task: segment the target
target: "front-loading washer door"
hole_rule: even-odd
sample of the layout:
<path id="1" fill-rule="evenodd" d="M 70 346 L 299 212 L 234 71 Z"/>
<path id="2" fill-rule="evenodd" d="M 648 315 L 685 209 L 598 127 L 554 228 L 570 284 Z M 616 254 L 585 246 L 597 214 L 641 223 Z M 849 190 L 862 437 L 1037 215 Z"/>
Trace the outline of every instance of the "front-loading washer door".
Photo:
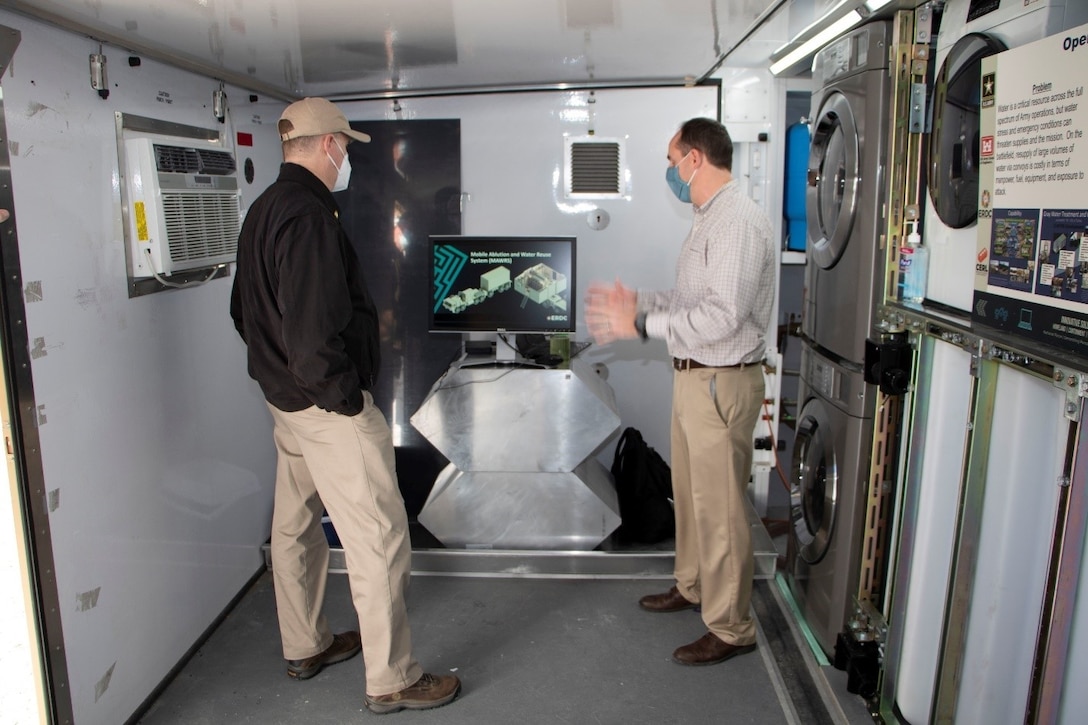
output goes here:
<path id="1" fill-rule="evenodd" d="M 934 210 L 945 225 L 954 229 L 964 228 L 976 222 L 978 211 L 980 144 L 981 60 L 1006 49 L 1002 42 L 990 36 L 973 33 L 962 37 L 953 45 L 940 68 L 935 82 L 934 115 L 929 147 L 929 191 Z"/>
<path id="2" fill-rule="evenodd" d="M 823 269 L 830 269 L 839 261 L 848 242 L 858 205 L 859 183 L 859 141 L 854 116 L 847 98 L 842 92 L 834 91 L 826 96 L 813 122 L 809 158 L 806 209 L 810 260 Z"/>
<path id="3" fill-rule="evenodd" d="M 836 503 L 838 496 L 839 473 L 834 446 L 835 435 L 832 429 L 827 405 L 818 399 L 811 399 L 805 405 L 797 422 L 791 477 L 791 522 L 799 556 L 810 565 L 818 563 L 827 553 L 836 519 Z"/>

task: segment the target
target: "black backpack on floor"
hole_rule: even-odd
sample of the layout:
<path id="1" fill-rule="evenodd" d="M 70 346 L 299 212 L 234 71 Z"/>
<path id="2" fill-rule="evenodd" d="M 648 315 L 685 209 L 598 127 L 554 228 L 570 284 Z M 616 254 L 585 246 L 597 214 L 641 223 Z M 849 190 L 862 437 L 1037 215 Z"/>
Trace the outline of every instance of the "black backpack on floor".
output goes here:
<path id="1" fill-rule="evenodd" d="M 652 447 L 648 446 L 639 431 L 627 426 L 618 442 L 611 470 L 618 495 L 621 519 L 621 524 L 617 531 L 618 539 L 623 542 L 653 544 L 675 537 L 675 520 L 672 501 L 671 471 L 668 465 Z"/>

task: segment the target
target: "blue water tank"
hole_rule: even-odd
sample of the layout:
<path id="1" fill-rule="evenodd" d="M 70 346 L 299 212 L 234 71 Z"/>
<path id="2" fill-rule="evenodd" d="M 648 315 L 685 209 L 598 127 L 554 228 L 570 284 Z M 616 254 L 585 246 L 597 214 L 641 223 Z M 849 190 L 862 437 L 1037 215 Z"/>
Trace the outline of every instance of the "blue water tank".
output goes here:
<path id="1" fill-rule="evenodd" d="M 810 140 L 808 124 L 799 122 L 789 126 L 786 132 L 784 214 L 787 221 L 787 251 L 804 251 L 807 245 L 806 218 L 806 197 L 807 174 Z"/>

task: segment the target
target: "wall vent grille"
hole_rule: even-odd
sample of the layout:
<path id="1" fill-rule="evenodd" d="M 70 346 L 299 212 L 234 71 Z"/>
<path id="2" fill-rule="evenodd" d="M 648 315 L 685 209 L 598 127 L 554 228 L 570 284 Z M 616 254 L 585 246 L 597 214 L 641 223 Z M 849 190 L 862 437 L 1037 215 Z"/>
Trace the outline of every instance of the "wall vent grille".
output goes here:
<path id="1" fill-rule="evenodd" d="M 622 140 L 616 139 L 568 138 L 566 145 L 566 192 L 568 197 L 581 198 L 611 198 L 624 196 L 624 145 Z"/>
<path id="2" fill-rule="evenodd" d="M 234 195 L 175 192 L 162 194 L 163 214 L 167 236 L 167 245 L 174 264 L 228 255 L 233 257 L 237 249 L 237 240 L 240 229 L 239 197 Z"/>
<path id="3" fill-rule="evenodd" d="M 161 172 L 182 173 L 197 173 L 221 175 L 230 174 L 237 170 L 233 156 L 228 152 L 154 144 L 157 170 Z"/>

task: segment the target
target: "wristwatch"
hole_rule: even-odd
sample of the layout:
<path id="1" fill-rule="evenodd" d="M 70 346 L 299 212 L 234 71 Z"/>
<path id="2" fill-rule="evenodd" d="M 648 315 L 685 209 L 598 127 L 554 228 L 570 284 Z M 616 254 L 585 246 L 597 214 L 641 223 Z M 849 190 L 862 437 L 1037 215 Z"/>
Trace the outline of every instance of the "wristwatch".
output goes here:
<path id="1" fill-rule="evenodd" d="M 646 312 L 639 312 L 636 316 L 634 322 L 635 328 L 641 340 L 645 341 L 649 338 L 646 329 Z"/>

